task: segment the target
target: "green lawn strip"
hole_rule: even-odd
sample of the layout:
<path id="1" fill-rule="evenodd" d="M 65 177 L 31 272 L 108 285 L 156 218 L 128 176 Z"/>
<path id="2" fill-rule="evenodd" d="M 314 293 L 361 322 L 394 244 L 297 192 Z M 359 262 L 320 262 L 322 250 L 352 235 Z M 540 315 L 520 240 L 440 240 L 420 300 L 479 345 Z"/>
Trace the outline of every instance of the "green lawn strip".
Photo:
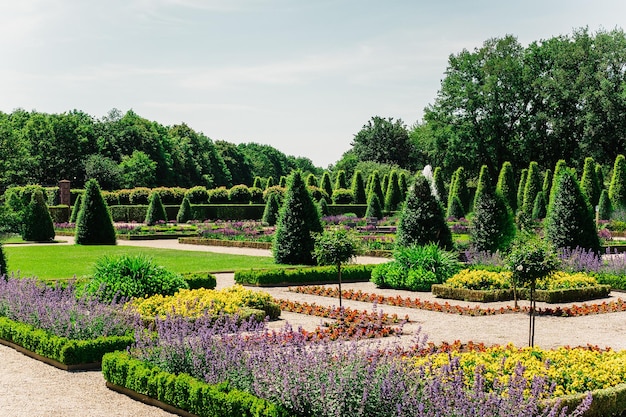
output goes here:
<path id="1" fill-rule="evenodd" d="M 177 273 L 198 272 L 233 271 L 255 268 L 280 268 L 286 266 L 275 264 L 272 257 L 265 257 L 176 250 L 126 246 L 105 246 L 55 245 L 46 246 L 4 246 L 9 271 L 15 273 L 19 272 L 20 277 L 30 277 L 34 276 L 44 280 L 55 279 L 63 279 L 86 276 L 90 275 L 97 260 L 103 256 L 118 256 L 124 254 L 137 255 L 141 254 L 151 258 L 159 265 Z"/>

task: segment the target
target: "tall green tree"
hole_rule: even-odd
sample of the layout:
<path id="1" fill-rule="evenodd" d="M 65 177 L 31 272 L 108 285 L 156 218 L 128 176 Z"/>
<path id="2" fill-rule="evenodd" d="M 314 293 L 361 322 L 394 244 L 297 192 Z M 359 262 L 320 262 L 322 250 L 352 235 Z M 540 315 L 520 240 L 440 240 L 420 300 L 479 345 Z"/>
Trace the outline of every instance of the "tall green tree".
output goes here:
<path id="1" fill-rule="evenodd" d="M 313 233 L 320 233 L 322 229 L 318 210 L 306 187 L 300 171 L 294 171 L 288 178 L 285 198 L 279 214 L 272 248 L 275 261 L 282 264 L 301 264 L 312 265 L 316 263 L 313 255 L 314 245 Z"/>
<path id="2" fill-rule="evenodd" d="M 225 141 L 217 140 L 214 143 L 217 151 L 221 157 L 228 171 L 231 175 L 232 185 L 242 184 L 252 186 L 254 177 L 251 163 L 244 153 L 234 144 Z"/>
<path id="3" fill-rule="evenodd" d="M 616 157 L 614 162 L 611 181 L 608 192 L 613 210 L 626 210 L 626 159 L 622 153 Z"/>
<path id="4" fill-rule="evenodd" d="M 403 168 L 412 168 L 412 156 L 415 152 L 415 147 L 409 137 L 408 132 L 406 127 L 401 119 L 395 120 L 392 118 L 382 118 L 378 116 L 373 116 L 354 137 L 352 144 L 354 153 L 360 161 L 373 161 L 388 164 L 395 164 Z"/>
<path id="5" fill-rule="evenodd" d="M 444 207 L 447 207 L 447 196 L 445 188 L 445 184 L 443 172 L 441 167 L 436 167 L 433 172 L 433 188 L 435 192 L 436 197 Z"/>
<path id="6" fill-rule="evenodd" d="M 320 188 L 325 191 L 328 195 L 329 198 L 332 197 L 333 189 L 332 187 L 330 175 L 328 171 L 324 171 L 321 178 L 320 184 Z"/>
<path id="7" fill-rule="evenodd" d="M 581 190 L 588 200 L 590 204 L 594 207 L 598 204 L 599 199 L 601 190 L 596 174 L 596 170 L 595 168 L 596 164 L 593 158 L 587 157 L 584 162 L 583 173 L 580 182 Z"/>
<path id="8" fill-rule="evenodd" d="M 122 161 L 119 166 L 121 178 L 121 184 L 123 188 L 149 187 L 153 187 L 157 184 L 156 177 L 156 162 L 152 161 L 148 155 L 141 151 L 135 150 L 131 156 L 123 156 Z"/>
<path id="9" fill-rule="evenodd" d="M 517 209 L 517 194 L 512 164 L 508 161 L 505 161 L 502 165 L 498 178 L 496 188 L 496 192 L 502 195 L 514 214 Z"/>
<path id="10" fill-rule="evenodd" d="M 541 174 L 538 165 L 535 161 L 531 161 L 530 166 L 529 164 L 526 180 L 524 186 L 523 202 L 522 209 L 527 216 L 531 217 L 537 193 L 542 190 L 543 183 Z"/>
<path id="11" fill-rule="evenodd" d="M 76 224 L 75 240 L 76 244 L 85 245 L 116 245 L 116 235 L 111 216 L 105 201 L 102 197 L 99 185 L 96 180 L 89 179 L 85 185 L 85 191 L 81 207 Z"/>
<path id="12" fill-rule="evenodd" d="M 353 200 L 355 204 L 365 204 L 367 200 L 367 197 L 364 185 L 364 181 L 360 170 L 357 170 L 352 177 L 351 188 L 353 196 Z"/>
<path id="13" fill-rule="evenodd" d="M 389 177 L 388 184 L 385 195 L 385 204 L 384 202 L 385 211 L 391 212 L 397 210 L 402 201 L 402 194 L 399 186 L 399 182 L 398 175 L 396 171 L 392 171 Z"/>

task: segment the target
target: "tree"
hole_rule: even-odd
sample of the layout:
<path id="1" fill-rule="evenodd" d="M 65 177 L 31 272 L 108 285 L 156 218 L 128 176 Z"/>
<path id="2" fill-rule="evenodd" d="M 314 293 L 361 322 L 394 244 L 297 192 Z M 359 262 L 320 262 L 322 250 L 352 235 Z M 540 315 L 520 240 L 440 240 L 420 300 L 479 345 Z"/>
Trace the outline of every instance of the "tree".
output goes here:
<path id="1" fill-rule="evenodd" d="M 354 172 L 352 178 L 351 189 L 353 196 L 353 202 L 356 204 L 365 204 L 367 200 L 366 192 L 365 190 L 363 178 L 360 169 Z"/>
<path id="2" fill-rule="evenodd" d="M 433 187 L 435 194 L 436 198 L 439 200 L 443 207 L 447 207 L 447 195 L 445 191 L 445 184 L 443 176 L 443 172 L 441 167 L 436 167 L 433 172 Z"/>
<path id="3" fill-rule="evenodd" d="M 443 209 L 439 202 L 432 194 L 429 182 L 423 175 L 418 175 L 413 186 L 409 189 L 409 193 L 401 212 L 397 230 L 396 241 L 396 245 L 400 247 L 407 247 L 413 245 L 425 245 L 429 243 L 435 243 L 444 249 L 450 249 L 453 247 L 452 236 L 445 219 Z"/>
<path id="4" fill-rule="evenodd" d="M 360 161 L 372 161 L 389 164 L 396 164 L 403 168 L 412 168 L 412 157 L 415 152 L 415 148 L 409 137 L 408 132 L 406 127 L 401 119 L 394 121 L 393 117 L 385 119 L 375 115 L 354 137 L 352 144 L 354 153 Z"/>
<path id="5" fill-rule="evenodd" d="M 157 164 L 149 158 L 149 156 L 143 152 L 134 150 L 130 157 L 128 156 L 123 156 L 119 168 L 121 176 L 121 184 L 123 188 L 148 187 L 154 187 L 156 184 L 156 172 Z"/>
<path id="6" fill-rule="evenodd" d="M 385 202 L 384 204 L 385 210 L 389 212 L 397 210 L 399 206 L 402 201 L 402 194 L 399 186 L 399 182 L 398 175 L 396 171 L 392 171 L 389 177 L 388 184 L 385 195 Z"/>
<path id="7" fill-rule="evenodd" d="M 532 161 L 529 166 L 524 187 L 523 202 L 522 209 L 525 215 L 532 218 L 532 211 L 537 193 L 542 190 L 543 181 L 542 180 L 538 165 L 535 161 Z"/>
<path id="8" fill-rule="evenodd" d="M 118 164 L 110 158 L 95 154 L 87 157 L 85 163 L 85 175 L 87 179 L 94 179 L 101 183 L 102 183 L 102 188 L 106 190 L 118 189 L 121 181 L 121 173 Z"/>
<path id="9" fill-rule="evenodd" d="M 403 171 L 400 171 L 398 175 L 398 183 L 401 193 L 401 202 L 403 202 L 406 198 L 406 197 L 408 190 L 407 174 Z M 433 182 L 435 180 L 434 176 L 433 178 Z M 443 181 L 441 185 L 443 186 Z"/>
<path id="10" fill-rule="evenodd" d="M 554 200 L 549 207 L 545 223 L 545 237 L 557 248 L 572 248 L 580 247 L 592 251 L 597 254 L 600 252 L 600 244 L 596 228 L 593 210 L 581 190 L 575 174 L 571 169 L 566 169 L 558 176 Z"/>
<path id="11" fill-rule="evenodd" d="M 469 192 L 467 186 L 467 180 L 465 175 L 465 171 L 463 167 L 459 167 L 454 173 L 452 177 L 449 189 L 447 213 L 449 217 L 455 217 L 459 218 L 464 216 L 469 211 Z M 457 205 L 460 202 L 460 211 L 458 206 L 454 211 L 453 206 Z M 454 201 L 458 198 L 458 202 Z"/>
<path id="12" fill-rule="evenodd" d="M 516 205 L 518 209 L 518 211 L 522 211 L 523 209 L 524 195 L 525 186 L 528 174 L 528 169 L 524 168 L 521 172 L 520 178 L 518 184 L 516 196 Z"/>
<path id="13" fill-rule="evenodd" d="M 596 175 L 596 165 L 594 159 L 590 157 L 586 157 L 584 164 L 583 173 L 580 182 L 581 190 L 588 200 L 592 207 L 595 207 L 598 203 L 600 195 L 601 189 L 598 179 Z"/>
<path id="14" fill-rule="evenodd" d="M 341 308 L 342 304 L 341 287 L 341 265 L 353 259 L 358 254 L 360 246 L 360 240 L 350 232 L 343 228 L 335 228 L 315 235 L 314 256 L 319 265 L 333 265 L 337 267 L 338 282 L 339 288 L 339 307 Z"/>
<path id="15" fill-rule="evenodd" d="M 101 194 L 100 188 L 96 180 L 90 178 L 85 185 L 85 191 L 81 207 L 76 224 L 75 240 L 76 244 L 85 245 L 116 245 L 116 235 L 110 213 L 106 204 Z"/>
<path id="16" fill-rule="evenodd" d="M 54 240 L 55 234 L 53 222 L 41 189 L 38 189 L 32 194 L 31 199 L 24 212 L 22 235 L 23 240 L 28 241 L 49 242 Z"/>
<path id="17" fill-rule="evenodd" d="M 313 233 L 318 233 L 322 231 L 319 212 L 308 191 L 302 178 L 300 171 L 294 171 L 289 177 L 287 183 L 287 190 L 277 223 L 272 249 L 275 261 L 282 264 L 302 264 L 311 265 L 315 263 L 313 255 L 314 243 Z"/>
<path id="18" fill-rule="evenodd" d="M 371 218 L 382 219 L 383 215 L 382 208 L 380 201 L 376 193 L 372 193 L 369 195 L 367 207 L 365 215 L 366 218 Z"/>
<path id="19" fill-rule="evenodd" d="M 381 180 L 378 171 L 374 171 L 371 175 L 369 181 L 369 186 L 367 190 L 368 198 L 373 192 L 377 197 L 381 206 L 384 204 L 384 195 L 381 184 Z"/>
<path id="20" fill-rule="evenodd" d="M 167 215 L 158 192 L 152 192 L 150 195 L 149 202 L 145 219 L 145 223 L 150 226 L 157 224 L 159 221 L 163 222 L 167 222 Z"/>
<path id="21" fill-rule="evenodd" d="M 193 218 L 192 215 L 191 205 L 189 200 L 187 196 L 185 195 L 179 208 L 176 219 L 177 223 L 181 224 L 189 222 Z"/>
<path id="22" fill-rule="evenodd" d="M 482 193 L 485 188 L 492 187 L 491 183 L 491 179 L 488 168 L 485 164 L 481 168 L 473 202 L 472 207 L 475 207 L 477 202 L 480 198 Z"/>
<path id="23" fill-rule="evenodd" d="M 554 173 L 552 178 L 552 182 L 550 188 L 550 192 L 548 200 L 548 209 L 552 203 L 554 199 L 555 193 L 556 191 L 557 179 L 561 174 L 564 170 L 568 168 L 565 160 L 561 159 L 557 161 L 555 166 Z"/>
<path id="24" fill-rule="evenodd" d="M 614 164 L 612 176 L 608 192 L 613 210 L 626 210 L 626 159 L 622 153 L 616 157 Z"/>
<path id="25" fill-rule="evenodd" d="M 471 221 L 470 234 L 470 240 L 475 251 L 482 252 L 487 252 L 506 251 L 515 237 L 516 229 L 513 215 L 511 209 L 503 196 L 495 190 L 488 178 L 489 175 L 487 169 L 481 169 L 482 176 L 484 180 L 480 193 L 477 193 L 477 197 L 474 204 L 474 214 Z"/>
<path id="26" fill-rule="evenodd" d="M 515 213 L 517 206 L 517 199 L 515 183 L 512 165 L 509 161 L 505 161 L 502 165 L 498 178 L 498 181 L 496 187 L 496 192 L 503 196 L 505 200 L 513 212 Z"/>
<path id="27" fill-rule="evenodd" d="M 250 186 L 252 186 L 254 176 L 252 172 L 253 169 L 251 163 L 245 154 L 235 145 L 226 141 L 216 140 L 214 143 L 217 150 L 231 176 L 232 184 L 244 184 Z"/>
<path id="28" fill-rule="evenodd" d="M 329 198 L 332 197 L 333 190 L 331 182 L 330 175 L 327 170 L 323 172 L 320 184 L 320 188 L 325 191 L 328 195 Z"/>

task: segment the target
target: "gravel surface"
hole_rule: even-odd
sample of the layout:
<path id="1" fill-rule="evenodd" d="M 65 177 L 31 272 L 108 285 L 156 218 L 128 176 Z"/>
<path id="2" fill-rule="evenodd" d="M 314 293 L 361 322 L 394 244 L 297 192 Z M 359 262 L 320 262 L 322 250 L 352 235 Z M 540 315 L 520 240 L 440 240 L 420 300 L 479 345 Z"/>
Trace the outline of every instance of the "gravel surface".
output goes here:
<path id="1" fill-rule="evenodd" d="M 174 415 L 154 407 L 143 404 L 106 388 L 101 372 L 66 372 L 23 355 L 10 348 L 0 345 L 0 416 L 57 416 L 70 417 L 97 416 L 116 417 L 153 416 L 157 417 Z M 400 317 L 409 316 L 410 322 L 404 325 L 404 336 L 388 340 L 405 344 L 412 344 L 417 334 L 426 334 L 429 340 L 436 343 L 455 340 L 481 342 L 488 344 L 506 344 L 511 342 L 518 346 L 525 346 L 528 342 L 528 316 L 523 314 L 509 314 L 490 316 L 473 317 L 381 305 L 377 306 L 367 303 L 343 300 L 343 305 L 351 308 L 371 310 L 375 308 L 390 314 L 396 313 Z M 591 344 L 618 350 L 626 349 L 626 312 L 579 317 L 536 317 L 535 345 L 544 348 L 552 348 L 565 345 L 574 346 Z M 173 249 L 270 256 L 268 250 L 181 245 L 174 241 L 120 241 L 119 245 L 160 247 Z M 436 299 L 431 294 L 378 289 L 371 283 L 343 284 L 344 289 L 353 289 L 383 295 L 397 295 L 442 303 L 446 300 Z M 274 297 L 331 306 L 338 305 L 338 299 L 294 293 L 285 288 L 262 288 Z M 269 324 L 276 328 L 287 324 L 312 330 L 322 322 L 320 318 L 284 312 L 280 320 Z M 218 289 L 234 284 L 233 274 L 226 273 L 217 275 Z M 385 262 L 379 258 L 358 258 L 360 263 Z M 612 293 L 611 299 L 626 298 L 626 293 Z M 475 306 L 480 304 L 448 301 L 465 306 Z M 58 237 L 68 244 L 74 243 L 72 238 Z M 508 303 L 489 303 L 488 307 L 499 307 Z M 539 307 L 548 306 L 538 302 Z"/>

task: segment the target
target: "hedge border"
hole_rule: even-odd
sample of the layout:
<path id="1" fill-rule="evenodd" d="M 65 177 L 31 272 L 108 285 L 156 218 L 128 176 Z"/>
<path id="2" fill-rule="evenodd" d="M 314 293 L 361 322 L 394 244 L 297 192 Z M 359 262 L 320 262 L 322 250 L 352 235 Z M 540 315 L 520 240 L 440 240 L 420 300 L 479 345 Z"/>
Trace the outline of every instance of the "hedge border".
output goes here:
<path id="1" fill-rule="evenodd" d="M 236 271 L 234 277 L 235 283 L 247 286 L 259 286 L 257 287 L 272 286 L 309 285 L 314 285 L 333 284 L 337 282 L 337 270 L 335 266 L 322 266 L 320 267 L 313 267 L 290 269 L 257 269 Z M 377 265 L 346 265 L 342 267 L 342 282 L 368 282 L 371 278 L 371 271 Z"/>
<path id="2" fill-rule="evenodd" d="M 85 340 L 70 339 L 54 335 L 42 329 L 36 328 L 31 325 L 15 321 L 5 317 L 0 317 L 0 339 L 4 345 L 9 346 L 32 357 L 43 361 L 60 369 L 67 370 L 89 370 L 98 369 L 103 355 L 109 352 L 124 349 L 134 342 L 134 336 L 120 336 L 100 337 L 95 339 Z"/>
<path id="3" fill-rule="evenodd" d="M 265 249 L 269 250 L 272 246 L 272 242 L 261 242 L 249 241 L 233 240 L 213 239 L 205 238 L 183 237 L 179 237 L 178 241 L 182 244 L 199 245 L 211 246 L 234 247 L 238 247 L 258 249 Z"/>
<path id="4" fill-rule="evenodd" d="M 464 288 L 455 288 L 441 284 L 433 284 L 430 291 L 436 296 L 441 298 L 473 302 L 490 302 L 509 301 L 514 299 L 514 294 L 512 289 L 494 290 L 475 290 Z"/>
<path id="5" fill-rule="evenodd" d="M 557 290 L 535 290 L 535 301 L 548 303 L 550 304 L 572 302 L 579 302 L 608 297 L 611 291 L 611 285 L 600 284 L 592 287 Z M 473 290 L 465 288 L 454 288 L 441 284 L 433 284 L 431 290 L 434 295 L 441 298 L 473 302 L 488 302 L 509 301 L 514 299 L 514 294 L 512 289 L 495 290 Z M 521 287 L 518 291 L 518 299 L 529 300 L 529 290 Z"/>
<path id="6" fill-rule="evenodd" d="M 211 385 L 185 374 L 175 375 L 164 371 L 155 365 L 133 358 L 126 352 L 115 352 L 104 355 L 102 363 L 102 373 L 109 389 L 123 388 L 120 392 L 140 401 L 163 408 L 161 404 L 167 405 L 166 411 L 172 412 L 184 416 L 219 417 L 291 417 L 288 411 L 280 406 L 243 391 L 228 388 L 228 384 Z"/>

